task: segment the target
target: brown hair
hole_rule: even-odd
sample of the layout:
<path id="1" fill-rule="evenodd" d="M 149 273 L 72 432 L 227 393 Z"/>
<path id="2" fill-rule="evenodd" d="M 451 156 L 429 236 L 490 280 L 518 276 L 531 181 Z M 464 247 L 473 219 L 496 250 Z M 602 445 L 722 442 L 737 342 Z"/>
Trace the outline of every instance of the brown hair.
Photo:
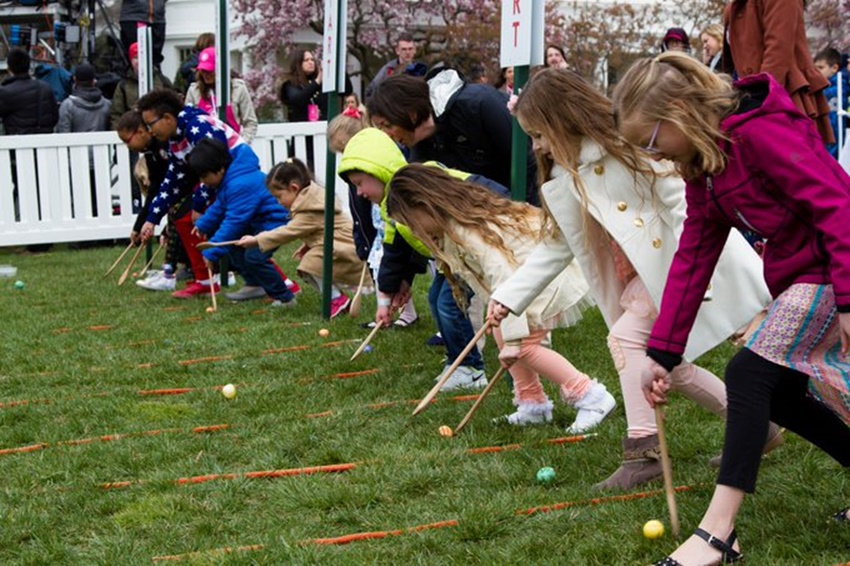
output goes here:
<path id="1" fill-rule="evenodd" d="M 643 174 L 654 180 L 655 173 L 645 157 L 640 154 L 637 148 L 622 138 L 616 128 L 609 100 L 575 72 L 566 69 L 546 68 L 536 73 L 519 96 L 515 108 L 516 115 L 524 130 L 532 134 L 538 133 L 546 137 L 550 143 L 551 156 L 536 152 L 539 180 L 541 185 L 551 178 L 554 165 L 561 165 L 571 176 L 582 203 L 583 227 L 587 229 L 589 220 L 587 192 L 578 171 L 583 140 L 588 139 L 595 142 L 614 158 L 623 163 L 634 175 Z M 547 216 L 547 227 L 551 225 L 551 215 L 543 203 Z"/>
<path id="2" fill-rule="evenodd" d="M 396 172 L 389 184 L 386 206 L 388 215 L 394 220 L 408 227 L 414 235 L 423 242 L 442 265 L 443 272 L 451 286 L 455 300 L 461 307 L 465 306 L 466 296 L 462 286 L 452 272 L 441 242 L 436 242 L 422 227 L 419 218 L 425 216 L 438 225 L 443 236 L 462 248 L 467 244 L 458 234 L 459 227 L 477 233 L 485 243 L 497 250 L 516 266 L 517 262 L 513 251 L 506 246 L 502 233 L 512 232 L 524 237 L 535 238 L 538 232 L 531 226 L 539 225 L 541 211 L 525 203 L 513 202 L 479 185 L 463 181 L 448 174 L 438 167 L 415 164 L 410 164 Z M 484 281 L 478 281 L 484 288 L 488 287 Z"/>
<path id="3" fill-rule="evenodd" d="M 721 120 L 736 111 L 740 97 L 733 88 L 728 76 L 715 74 L 699 61 L 684 53 L 667 52 L 653 58 L 644 58 L 636 61 L 615 88 L 613 99 L 615 118 L 619 125 L 631 120 L 641 120 L 649 126 L 660 121 L 669 122 L 681 131 L 696 150 L 696 155 L 691 163 L 677 163 L 677 168 L 684 178 L 689 179 L 705 174 L 717 174 L 726 168 L 726 155 L 717 143 L 717 139 L 727 139 L 720 129 Z"/>
<path id="4" fill-rule="evenodd" d="M 266 186 L 270 189 L 275 188 L 279 190 L 288 187 L 289 184 L 293 182 L 298 185 L 299 189 L 303 189 L 312 183 L 312 176 L 308 168 L 303 162 L 296 158 L 290 158 L 285 161 L 277 164 L 272 168 L 266 177 Z"/>
<path id="5" fill-rule="evenodd" d="M 301 86 L 305 85 L 318 74 L 319 61 L 316 58 L 316 72 L 314 75 L 308 76 L 304 73 L 302 64 L 307 53 L 312 53 L 315 58 L 315 53 L 309 49 L 300 48 L 295 50 L 291 56 L 287 81 L 291 82 L 296 85 Z"/>
<path id="6" fill-rule="evenodd" d="M 367 107 L 369 114 L 373 119 L 378 116 L 383 118 L 393 125 L 408 131 L 413 131 L 433 114 L 428 84 L 421 78 L 403 74 L 391 76 L 380 82 L 367 102 Z"/>

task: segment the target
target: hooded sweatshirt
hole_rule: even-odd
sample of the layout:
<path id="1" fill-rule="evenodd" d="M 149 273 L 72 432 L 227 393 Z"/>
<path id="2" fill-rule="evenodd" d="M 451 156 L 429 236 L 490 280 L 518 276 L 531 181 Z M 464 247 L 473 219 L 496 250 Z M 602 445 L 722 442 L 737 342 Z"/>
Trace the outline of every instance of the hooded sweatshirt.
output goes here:
<path id="1" fill-rule="evenodd" d="M 426 245 L 414 236 L 406 225 L 400 224 L 389 218 L 386 212 L 387 185 L 395 173 L 407 164 L 403 154 L 396 143 L 386 134 L 375 128 L 367 128 L 355 135 L 346 146 L 338 170 L 339 175 L 345 177 L 354 170 L 369 174 L 383 183 L 385 187 L 381 208 L 381 215 L 385 222 L 384 253 L 379 272 L 378 288 L 383 292 L 391 294 L 398 291 L 402 280 L 412 283 L 415 274 L 424 272 L 430 253 Z M 437 162 L 429 162 L 425 165 L 441 167 L 448 173 L 460 179 L 482 185 L 506 198 L 509 193 L 505 187 L 485 177 L 447 168 Z"/>
<path id="2" fill-rule="evenodd" d="M 211 236 L 209 241 L 214 242 L 237 240 L 244 235 L 255 235 L 261 232 L 274 229 L 287 223 L 290 217 L 289 213 L 266 188 L 265 175 L 260 169 L 259 161 L 255 153 L 245 144 L 239 144 L 231 153 L 233 160 L 227 169 L 220 185 L 217 189 L 215 201 L 195 223 L 196 228 L 202 233 Z M 228 253 L 228 248 L 222 247 L 207 248 L 202 253 L 207 260 L 215 262 Z"/>
<path id="3" fill-rule="evenodd" d="M 850 232 L 846 229 L 850 215 L 850 177 L 828 153 L 812 120 L 798 110 L 785 90 L 769 74 L 759 74 L 737 81 L 734 85 L 743 95 L 738 111 L 721 122 L 721 129 L 730 140 L 720 142 L 728 157 L 727 166 L 721 173 L 690 180 L 686 186 L 687 215 L 678 249 L 669 272 L 661 304 L 661 313 L 654 325 L 648 344 L 650 356 L 669 369 L 677 364 L 730 229 L 749 230 L 766 238 L 763 255 L 765 281 L 774 299 L 793 284 L 806 283 L 833 286 L 838 312 L 850 312 Z"/>
<path id="4" fill-rule="evenodd" d="M 95 86 L 86 86 L 76 85 L 73 90 L 72 94 L 61 103 L 59 110 L 59 120 L 57 126 L 57 133 L 105 131 L 109 129 L 110 101 L 104 97 L 99 89 Z"/>

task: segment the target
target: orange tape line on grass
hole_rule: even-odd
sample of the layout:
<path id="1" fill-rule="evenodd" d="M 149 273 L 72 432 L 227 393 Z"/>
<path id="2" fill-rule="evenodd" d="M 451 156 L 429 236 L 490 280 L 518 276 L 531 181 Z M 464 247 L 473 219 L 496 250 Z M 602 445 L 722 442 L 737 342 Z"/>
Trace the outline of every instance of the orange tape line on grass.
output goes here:
<path id="1" fill-rule="evenodd" d="M 96 442 L 108 442 L 137 437 L 157 436 L 162 434 L 186 432 L 183 429 L 175 428 L 169 429 L 160 429 L 136 432 L 111 434 L 96 437 L 59 441 L 52 443 L 41 443 L 20 447 L 4 449 L 0 449 L 0 456 L 19 453 L 28 453 L 52 447 L 65 446 L 76 446 L 90 444 Z M 229 429 L 231 424 L 218 424 L 194 427 L 191 432 L 196 434 L 212 432 Z"/>
<path id="2" fill-rule="evenodd" d="M 114 327 L 111 325 L 94 325 L 88 327 L 88 330 L 93 331 L 103 331 L 112 329 Z"/>
<path id="3" fill-rule="evenodd" d="M 510 451 L 520 449 L 522 445 L 518 444 L 509 444 L 511 445 L 493 446 L 468 449 L 466 453 L 473 454 L 479 454 L 494 453 L 506 451 Z M 587 439 L 597 435 L 593 433 L 573 436 L 567 437 L 563 437 L 552 439 L 545 440 L 546 443 L 553 444 L 576 443 Z"/>
<path id="4" fill-rule="evenodd" d="M 174 395 L 178 395 L 187 393 L 198 390 L 195 388 L 169 388 L 167 389 L 143 390 L 138 391 L 139 395 L 146 396 L 155 396 Z"/>
<path id="5" fill-rule="evenodd" d="M 450 527 L 454 527 L 458 525 L 457 520 L 448 520 L 428 524 L 420 525 L 404 529 L 400 529 L 388 531 L 378 531 L 358 533 L 329 538 L 319 538 L 301 542 L 300 544 L 337 545 L 365 540 L 386 538 L 386 537 L 418 532 L 427 530 Z"/>
<path id="6" fill-rule="evenodd" d="M 221 361 L 229 360 L 233 359 L 233 355 L 224 355 L 222 356 L 213 356 L 202 358 L 184 360 L 178 361 L 179 364 L 184 366 L 197 364 L 201 363 Z"/>
<path id="7" fill-rule="evenodd" d="M 643 499 L 665 494 L 664 490 L 656 490 L 651 491 L 597 498 L 583 501 L 566 502 L 514 511 L 516 515 L 529 515 L 554 511 L 561 510 L 575 506 L 584 505 L 599 505 L 599 504 L 634 500 Z M 700 487 L 696 485 L 689 486 L 679 486 L 674 488 L 675 492 L 688 491 Z"/>
<path id="8" fill-rule="evenodd" d="M 234 552 L 254 551 L 263 549 L 265 545 L 258 544 L 256 545 L 250 545 L 235 547 L 226 547 L 205 551 L 200 551 L 183 554 L 173 555 L 156 556 L 152 558 L 152 562 L 173 561 L 179 561 L 206 556 L 235 553 Z"/>
<path id="9" fill-rule="evenodd" d="M 249 472 L 241 473 L 211 474 L 179 478 L 171 482 L 177 485 L 193 485 L 218 480 L 230 480 L 242 478 L 251 479 L 262 479 L 316 474 L 323 473 L 338 473 L 348 471 L 358 467 L 355 463 L 339 464 L 288 469 Z M 118 482 L 110 482 L 101 485 L 105 489 L 118 489 L 147 482 L 143 480 L 129 480 Z"/>

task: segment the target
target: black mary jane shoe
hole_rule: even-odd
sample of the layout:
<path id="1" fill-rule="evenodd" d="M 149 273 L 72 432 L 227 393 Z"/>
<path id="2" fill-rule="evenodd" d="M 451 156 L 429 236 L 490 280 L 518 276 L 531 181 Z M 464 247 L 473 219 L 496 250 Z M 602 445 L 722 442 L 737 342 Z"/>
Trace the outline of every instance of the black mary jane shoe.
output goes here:
<path id="1" fill-rule="evenodd" d="M 741 552 L 734 550 L 733 546 L 737 538 L 735 530 L 733 530 L 726 541 L 717 538 L 701 528 L 697 528 L 694 532 L 695 535 L 701 538 L 713 547 L 721 552 L 721 565 L 736 563 L 743 560 L 743 555 Z M 660 561 L 656 562 L 654 566 L 684 566 L 679 562 L 669 556 Z"/>
<path id="2" fill-rule="evenodd" d="M 846 523 L 850 522 L 850 506 L 840 511 L 832 516 L 833 519 L 838 522 Z"/>

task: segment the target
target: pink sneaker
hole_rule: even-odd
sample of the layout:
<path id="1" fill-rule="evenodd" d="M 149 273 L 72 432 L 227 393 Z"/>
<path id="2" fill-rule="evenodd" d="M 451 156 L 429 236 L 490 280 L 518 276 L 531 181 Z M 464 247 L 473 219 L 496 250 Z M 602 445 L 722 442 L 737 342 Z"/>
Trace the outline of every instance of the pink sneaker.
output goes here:
<path id="1" fill-rule="evenodd" d="M 344 294 L 340 294 L 339 296 L 331 301 L 331 318 L 334 318 L 348 309 L 350 302 L 349 298 Z"/>
<path id="2" fill-rule="evenodd" d="M 172 293 L 172 297 L 180 299 L 190 299 L 194 297 L 201 296 L 201 297 L 210 295 L 210 287 L 197 282 L 193 282 L 188 285 L 182 290 Z M 221 290 L 218 284 L 214 284 L 214 292 L 217 293 Z"/>

